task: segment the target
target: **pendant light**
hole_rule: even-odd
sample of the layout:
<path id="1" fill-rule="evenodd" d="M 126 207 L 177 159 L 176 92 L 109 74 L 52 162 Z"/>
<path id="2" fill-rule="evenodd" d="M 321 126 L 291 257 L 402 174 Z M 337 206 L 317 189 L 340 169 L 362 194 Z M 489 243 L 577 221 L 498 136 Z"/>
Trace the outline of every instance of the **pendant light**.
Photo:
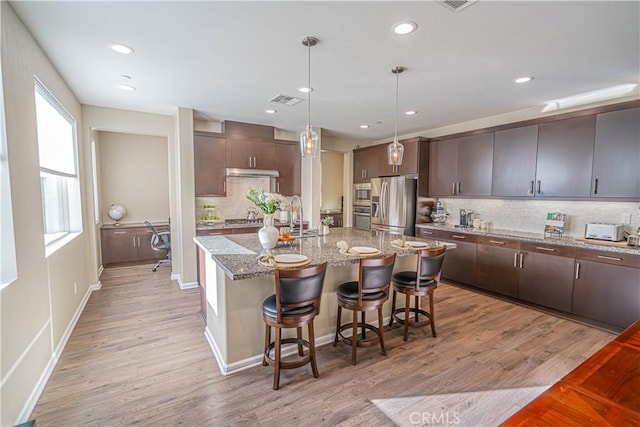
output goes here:
<path id="1" fill-rule="evenodd" d="M 388 164 L 395 167 L 401 165 L 403 160 L 404 148 L 403 144 L 398 142 L 397 135 L 398 109 L 398 86 L 399 74 L 406 70 L 406 68 L 401 66 L 396 66 L 391 70 L 396 76 L 396 106 L 395 117 L 394 138 L 393 142 L 388 145 L 387 150 Z"/>
<path id="2" fill-rule="evenodd" d="M 317 44 L 319 40 L 312 36 L 307 36 L 302 40 L 302 44 L 308 48 L 308 123 L 306 129 L 300 133 L 300 148 L 302 157 L 316 157 L 319 143 L 319 136 L 313 129 L 311 123 L 311 94 L 312 90 L 311 85 L 311 48 Z"/>

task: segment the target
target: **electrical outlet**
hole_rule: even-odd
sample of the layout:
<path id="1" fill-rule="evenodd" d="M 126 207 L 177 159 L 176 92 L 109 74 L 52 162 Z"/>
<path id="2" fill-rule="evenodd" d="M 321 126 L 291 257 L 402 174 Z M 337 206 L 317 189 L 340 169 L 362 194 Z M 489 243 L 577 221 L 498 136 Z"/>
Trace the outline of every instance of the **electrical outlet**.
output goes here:
<path id="1" fill-rule="evenodd" d="M 622 224 L 631 224 L 631 213 L 623 213 L 621 214 L 621 218 L 620 220 Z"/>
<path id="2" fill-rule="evenodd" d="M 74 295 L 76 295 L 78 290 L 77 283 L 78 282 L 74 282 Z"/>

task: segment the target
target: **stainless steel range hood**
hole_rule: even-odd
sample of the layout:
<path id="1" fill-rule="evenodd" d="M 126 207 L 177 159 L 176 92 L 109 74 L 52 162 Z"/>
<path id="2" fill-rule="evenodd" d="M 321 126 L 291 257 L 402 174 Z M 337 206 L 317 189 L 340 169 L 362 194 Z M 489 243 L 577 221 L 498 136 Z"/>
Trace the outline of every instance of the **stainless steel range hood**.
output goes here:
<path id="1" fill-rule="evenodd" d="M 275 178 L 279 177 L 279 172 L 276 170 L 254 169 L 232 168 L 226 168 L 225 172 L 225 176 L 230 177 L 268 177 Z"/>

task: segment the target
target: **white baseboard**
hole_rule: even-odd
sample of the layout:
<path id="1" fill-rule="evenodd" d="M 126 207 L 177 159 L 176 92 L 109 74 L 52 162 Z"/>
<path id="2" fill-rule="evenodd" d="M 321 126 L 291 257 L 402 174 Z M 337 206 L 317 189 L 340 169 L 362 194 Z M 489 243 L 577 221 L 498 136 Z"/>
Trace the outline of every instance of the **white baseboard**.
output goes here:
<path id="1" fill-rule="evenodd" d="M 28 420 L 38 401 L 72 333 L 87 303 L 92 292 L 101 289 L 101 281 L 97 283 L 89 286 L 83 298 L 68 325 L 62 337 L 58 346 L 52 354 L 50 359 L 40 378 L 36 384 L 23 408 L 14 424 L 19 424 Z"/>
<path id="2" fill-rule="evenodd" d="M 198 282 L 191 282 L 183 283 L 181 275 L 173 273 L 171 275 L 171 280 L 174 280 L 178 282 L 178 285 L 180 289 L 187 289 L 196 288 L 199 286 Z"/>
<path id="3" fill-rule="evenodd" d="M 215 341 L 208 328 L 205 328 L 204 335 L 213 353 L 220 370 L 223 375 L 230 375 L 262 364 L 263 354 L 254 355 L 236 362 L 228 364 L 224 363 L 221 353 Z M 316 337 L 315 342 L 316 348 L 332 343 L 335 335 L 334 332 L 320 337 Z M 282 351 L 281 357 L 285 357 L 297 353 L 297 347 L 291 345 L 291 347 Z M 343 331 L 342 335 L 348 337 L 352 335 L 352 329 Z M 390 319 L 390 316 L 383 319 L 383 324 L 387 325 Z"/>

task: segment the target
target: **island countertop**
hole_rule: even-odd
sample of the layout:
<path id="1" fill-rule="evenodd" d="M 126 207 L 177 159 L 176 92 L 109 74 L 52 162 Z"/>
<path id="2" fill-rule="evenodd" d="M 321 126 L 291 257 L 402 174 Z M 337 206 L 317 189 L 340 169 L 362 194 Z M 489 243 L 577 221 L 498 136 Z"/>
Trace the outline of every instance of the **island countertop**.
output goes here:
<path id="1" fill-rule="evenodd" d="M 381 256 L 390 254 L 395 252 L 400 257 L 415 255 L 416 251 L 409 248 L 405 249 L 394 246 L 391 242 L 400 238 L 398 234 L 378 233 L 374 236 L 371 232 L 349 228 L 332 228 L 330 234 L 296 239 L 292 246 L 279 246 L 274 249 L 274 254 L 285 254 L 292 253 L 305 255 L 311 259 L 311 265 L 327 262 L 329 267 L 340 266 L 345 266 L 358 263 L 360 257 L 342 254 L 336 244 L 340 241 L 345 241 L 350 247 L 357 246 L 375 247 L 382 252 Z M 212 257 L 231 280 L 240 280 L 259 277 L 273 274 L 275 268 L 261 264 L 256 260 L 262 249 L 256 232 L 251 234 L 216 236 L 202 236 L 194 237 L 194 242 Z M 435 245 L 444 245 L 455 248 L 455 244 L 434 241 L 406 235 L 405 240 L 426 242 Z"/>

